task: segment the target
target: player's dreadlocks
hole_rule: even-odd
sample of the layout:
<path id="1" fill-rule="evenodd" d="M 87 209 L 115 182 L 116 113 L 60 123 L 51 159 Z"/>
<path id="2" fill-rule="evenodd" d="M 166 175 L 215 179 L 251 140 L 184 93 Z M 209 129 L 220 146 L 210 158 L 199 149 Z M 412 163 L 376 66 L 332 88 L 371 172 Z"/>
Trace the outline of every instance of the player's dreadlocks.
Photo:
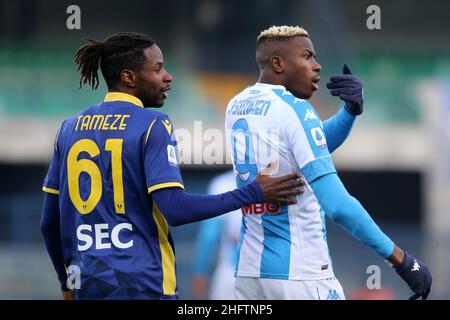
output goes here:
<path id="1" fill-rule="evenodd" d="M 143 53 L 143 49 L 151 46 L 156 42 L 147 35 L 138 33 L 127 33 L 117 33 L 101 41 L 85 39 L 90 42 L 82 46 L 75 52 L 75 61 L 81 73 L 80 88 L 84 84 L 88 83 L 93 89 L 97 89 L 99 84 L 98 71 L 99 65 L 108 87 L 111 88 L 119 82 L 121 70 L 126 69 L 135 70 L 139 68 L 147 61 Z"/>

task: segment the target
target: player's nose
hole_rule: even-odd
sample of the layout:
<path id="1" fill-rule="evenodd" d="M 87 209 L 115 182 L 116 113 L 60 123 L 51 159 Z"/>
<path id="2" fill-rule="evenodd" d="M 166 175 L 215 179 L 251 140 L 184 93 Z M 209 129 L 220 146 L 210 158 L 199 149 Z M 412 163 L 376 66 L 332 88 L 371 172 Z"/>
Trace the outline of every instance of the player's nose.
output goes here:
<path id="1" fill-rule="evenodd" d="M 320 72 L 321 68 L 322 68 L 320 64 L 316 61 L 315 62 L 315 63 L 313 67 L 314 71 L 316 72 Z"/>
<path id="2" fill-rule="evenodd" d="M 166 77 L 165 75 L 164 80 L 165 82 L 169 82 L 173 81 L 173 79 L 172 75 L 168 72 L 166 70 Z"/>

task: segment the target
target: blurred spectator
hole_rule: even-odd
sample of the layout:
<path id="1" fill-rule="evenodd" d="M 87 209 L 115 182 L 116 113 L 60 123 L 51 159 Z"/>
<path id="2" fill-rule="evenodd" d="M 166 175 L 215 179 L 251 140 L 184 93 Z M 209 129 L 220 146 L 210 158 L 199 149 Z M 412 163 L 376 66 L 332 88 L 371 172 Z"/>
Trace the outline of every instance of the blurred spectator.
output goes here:
<path id="1" fill-rule="evenodd" d="M 191 281 L 191 289 L 195 299 L 225 300 L 234 299 L 234 270 L 237 257 L 237 249 L 242 215 L 239 209 L 234 212 L 211 219 L 202 221 L 197 237 L 192 264 L 193 272 L 193 277 Z M 215 177 L 210 183 L 208 189 L 208 193 L 213 194 L 222 193 L 236 188 L 235 177 L 233 171 L 229 171 Z M 210 278 L 210 269 L 214 265 L 214 270 Z"/>

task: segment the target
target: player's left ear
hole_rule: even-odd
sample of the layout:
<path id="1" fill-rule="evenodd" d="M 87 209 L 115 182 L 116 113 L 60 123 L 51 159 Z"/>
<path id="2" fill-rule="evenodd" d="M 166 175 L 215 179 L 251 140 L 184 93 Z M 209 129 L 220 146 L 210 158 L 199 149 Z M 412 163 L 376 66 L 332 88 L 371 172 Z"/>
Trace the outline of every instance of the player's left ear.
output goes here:
<path id="1" fill-rule="evenodd" d="M 137 75 L 132 70 L 124 69 L 121 72 L 120 76 L 121 76 L 121 83 L 128 87 L 132 87 L 132 88 L 136 87 L 137 77 Z"/>
<path id="2" fill-rule="evenodd" d="M 272 70 L 276 73 L 282 73 L 283 71 L 283 61 L 281 57 L 279 56 L 272 56 L 270 59 L 270 64 L 272 68 Z"/>

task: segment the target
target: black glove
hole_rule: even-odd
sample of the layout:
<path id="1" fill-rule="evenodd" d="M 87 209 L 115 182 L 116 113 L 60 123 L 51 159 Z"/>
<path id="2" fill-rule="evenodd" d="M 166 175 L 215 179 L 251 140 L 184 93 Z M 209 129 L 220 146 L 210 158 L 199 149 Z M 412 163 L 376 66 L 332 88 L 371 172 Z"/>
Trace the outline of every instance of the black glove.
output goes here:
<path id="1" fill-rule="evenodd" d="M 431 289 L 432 279 L 431 273 L 426 265 L 413 257 L 408 253 L 404 251 L 405 256 L 403 262 L 397 265 L 393 266 L 401 278 L 407 283 L 410 288 L 414 293 L 408 300 L 414 300 L 420 297 L 424 300 L 427 299 Z"/>
<path id="2" fill-rule="evenodd" d="M 345 108 L 351 115 L 356 116 L 362 114 L 363 110 L 363 87 L 362 83 L 357 76 L 353 75 L 350 70 L 345 63 L 343 66 L 343 74 L 337 75 L 332 76 L 326 86 L 330 91 L 331 95 L 335 96 L 339 96 L 339 98 L 345 102 Z"/>

